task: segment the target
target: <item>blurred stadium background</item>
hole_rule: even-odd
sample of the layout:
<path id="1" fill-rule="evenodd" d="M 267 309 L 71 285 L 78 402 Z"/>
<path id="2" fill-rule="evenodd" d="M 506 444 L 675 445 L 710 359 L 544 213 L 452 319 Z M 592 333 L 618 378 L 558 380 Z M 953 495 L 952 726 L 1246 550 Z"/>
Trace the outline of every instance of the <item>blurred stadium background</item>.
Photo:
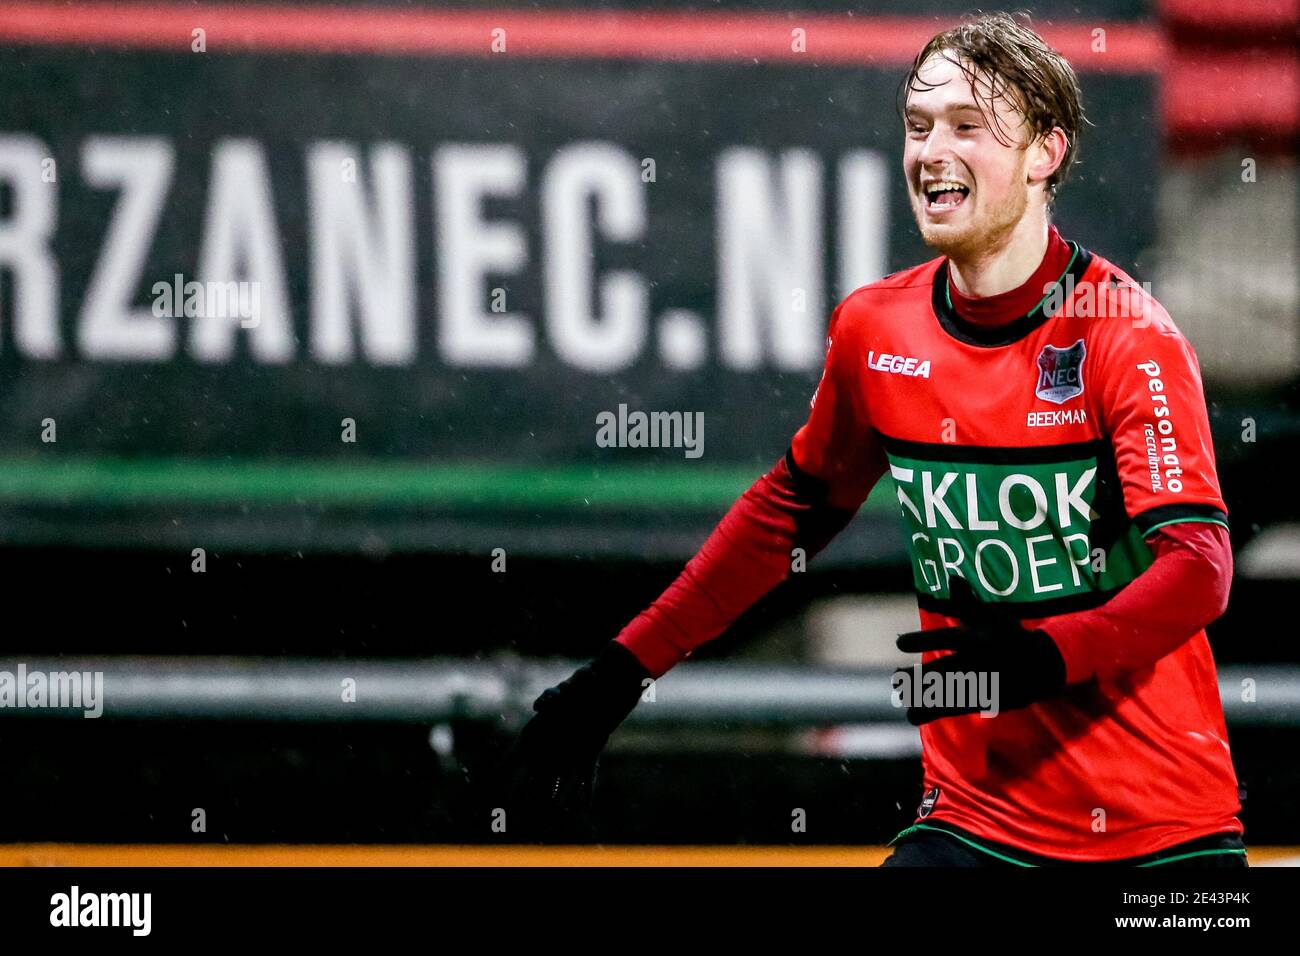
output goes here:
<path id="1" fill-rule="evenodd" d="M 607 641 L 670 582 L 732 501 L 783 453 L 817 381 L 828 311 L 850 289 L 925 258 L 901 185 L 897 86 L 915 50 L 968 8 L 950 0 L 856 4 L 672 0 L 242 4 L 0 3 L 0 565 L 6 593 L 0 669 L 104 671 L 105 713 L 0 709 L 0 863 L 88 859 L 69 844 L 176 844 L 151 861 L 198 860 L 224 844 L 500 845 L 470 786 L 522 723 L 535 694 Z M 1091 127 L 1055 216 L 1062 231 L 1146 280 L 1198 349 L 1238 560 L 1231 608 L 1212 629 L 1247 828 L 1253 861 L 1300 861 L 1300 672 L 1293 614 L 1300 562 L 1296 145 L 1300 111 L 1296 0 L 1069 0 L 1021 5 L 1081 75 Z M 912 818 L 920 796 L 919 739 L 886 700 L 893 634 L 916 625 L 901 535 L 884 484 L 828 551 L 661 683 L 662 702 L 636 710 L 603 759 L 593 838 L 604 844 L 835 847 L 830 858 L 868 860 Z M 704 413 L 704 452 L 598 447 L 596 416 L 620 408 Z M 259 320 L 160 309 L 156 284 L 257 282 Z M 414 859 L 360 850 L 346 861 Z M 807 832 L 791 832 L 793 809 L 806 810 Z"/>

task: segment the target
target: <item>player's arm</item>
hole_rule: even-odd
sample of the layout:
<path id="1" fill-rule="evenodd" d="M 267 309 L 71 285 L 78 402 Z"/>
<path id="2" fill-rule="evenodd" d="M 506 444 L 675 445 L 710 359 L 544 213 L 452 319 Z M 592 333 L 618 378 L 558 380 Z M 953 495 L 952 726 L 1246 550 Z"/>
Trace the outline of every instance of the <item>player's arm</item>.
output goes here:
<path id="1" fill-rule="evenodd" d="M 1082 682 L 1094 676 L 1105 680 L 1151 664 L 1175 650 L 1226 611 L 1233 565 L 1228 529 L 1219 524 L 1182 522 L 1162 528 L 1151 534 L 1147 541 L 1156 557 L 1151 566 L 1108 602 L 1095 609 L 1061 616 L 1041 625 L 1053 638 L 1065 659 L 1068 683 Z"/>
<path id="2" fill-rule="evenodd" d="M 545 692 L 534 705 L 536 715 L 524 729 L 506 764 L 512 777 L 506 784 L 519 804 L 583 802 L 589 791 L 595 761 L 611 733 L 634 708 L 649 681 L 660 676 L 702 644 L 718 636 L 746 610 L 790 575 L 797 547 L 810 559 L 847 525 L 887 466 L 866 418 L 853 339 L 838 333 L 843 302 L 832 317 L 827 357 L 809 417 L 782 458 L 735 502 L 675 581 L 592 660 L 563 683 Z"/>
<path id="3" fill-rule="evenodd" d="M 888 466 L 867 417 L 860 374 L 863 366 L 851 330 L 840 327 L 841 305 L 832 316 L 827 357 L 806 423 L 797 431 L 786 454 L 735 503 L 676 580 L 651 606 L 626 626 L 615 641 L 632 652 L 656 679 L 702 644 L 717 637 L 745 611 L 791 574 L 796 548 L 808 559 L 820 552 L 850 521 Z"/>

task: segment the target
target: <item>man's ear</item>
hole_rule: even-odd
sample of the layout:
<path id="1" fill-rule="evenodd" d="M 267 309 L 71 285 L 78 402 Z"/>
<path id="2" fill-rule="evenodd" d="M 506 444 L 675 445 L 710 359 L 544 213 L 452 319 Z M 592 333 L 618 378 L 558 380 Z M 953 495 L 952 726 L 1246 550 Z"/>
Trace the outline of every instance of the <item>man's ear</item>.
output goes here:
<path id="1" fill-rule="evenodd" d="M 1068 139 L 1063 129 L 1054 126 L 1051 131 L 1041 136 L 1031 144 L 1026 173 L 1030 184 L 1045 181 L 1059 168 L 1065 157 L 1068 147 Z"/>

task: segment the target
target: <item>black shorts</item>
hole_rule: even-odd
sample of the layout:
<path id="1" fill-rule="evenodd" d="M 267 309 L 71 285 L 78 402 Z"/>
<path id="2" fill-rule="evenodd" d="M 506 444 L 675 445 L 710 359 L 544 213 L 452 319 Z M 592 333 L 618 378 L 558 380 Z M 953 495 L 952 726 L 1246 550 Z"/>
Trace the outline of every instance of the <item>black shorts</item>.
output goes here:
<path id="1" fill-rule="evenodd" d="M 1151 854 L 1100 863 L 1079 863 L 1040 856 L 977 836 L 951 824 L 937 822 L 933 824 L 918 824 L 905 830 L 890 844 L 895 850 L 881 865 L 897 867 L 940 866 L 973 867 L 1004 866 L 1056 866 L 1069 865 L 1135 867 L 1164 866 L 1188 867 L 1244 868 L 1248 866 L 1245 847 L 1239 833 L 1215 834 L 1187 841 Z"/>

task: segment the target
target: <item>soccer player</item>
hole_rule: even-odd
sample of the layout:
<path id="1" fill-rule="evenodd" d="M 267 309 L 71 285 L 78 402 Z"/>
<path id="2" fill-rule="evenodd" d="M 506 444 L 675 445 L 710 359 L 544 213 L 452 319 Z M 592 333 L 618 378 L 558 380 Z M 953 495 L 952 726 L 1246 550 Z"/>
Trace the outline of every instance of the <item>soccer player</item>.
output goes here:
<path id="1" fill-rule="evenodd" d="M 543 695 L 507 759 L 508 807 L 533 814 L 585 803 L 607 737 L 636 704 L 645 686 L 720 632 L 790 573 L 793 548 L 813 555 L 849 522 L 880 477 L 890 474 L 908 537 L 922 630 L 898 637 L 899 648 L 923 655 L 917 667 L 896 673 L 894 687 L 922 736 L 924 781 L 916 822 L 896 837 L 886 865 L 1024 866 L 1081 863 L 1246 866 L 1237 789 L 1206 626 L 1225 609 L 1233 562 L 1197 358 L 1162 306 L 1116 265 L 1060 235 L 1050 220 L 1051 205 L 1076 156 L 1084 116 L 1072 67 L 1024 24 L 995 13 L 938 34 L 920 51 L 904 86 L 905 177 L 918 228 L 939 257 L 855 290 L 831 314 L 825 367 L 808 415 L 783 458 L 737 501 L 674 583 L 591 662 Z M 960 691 L 991 687 L 993 707 Z"/>

